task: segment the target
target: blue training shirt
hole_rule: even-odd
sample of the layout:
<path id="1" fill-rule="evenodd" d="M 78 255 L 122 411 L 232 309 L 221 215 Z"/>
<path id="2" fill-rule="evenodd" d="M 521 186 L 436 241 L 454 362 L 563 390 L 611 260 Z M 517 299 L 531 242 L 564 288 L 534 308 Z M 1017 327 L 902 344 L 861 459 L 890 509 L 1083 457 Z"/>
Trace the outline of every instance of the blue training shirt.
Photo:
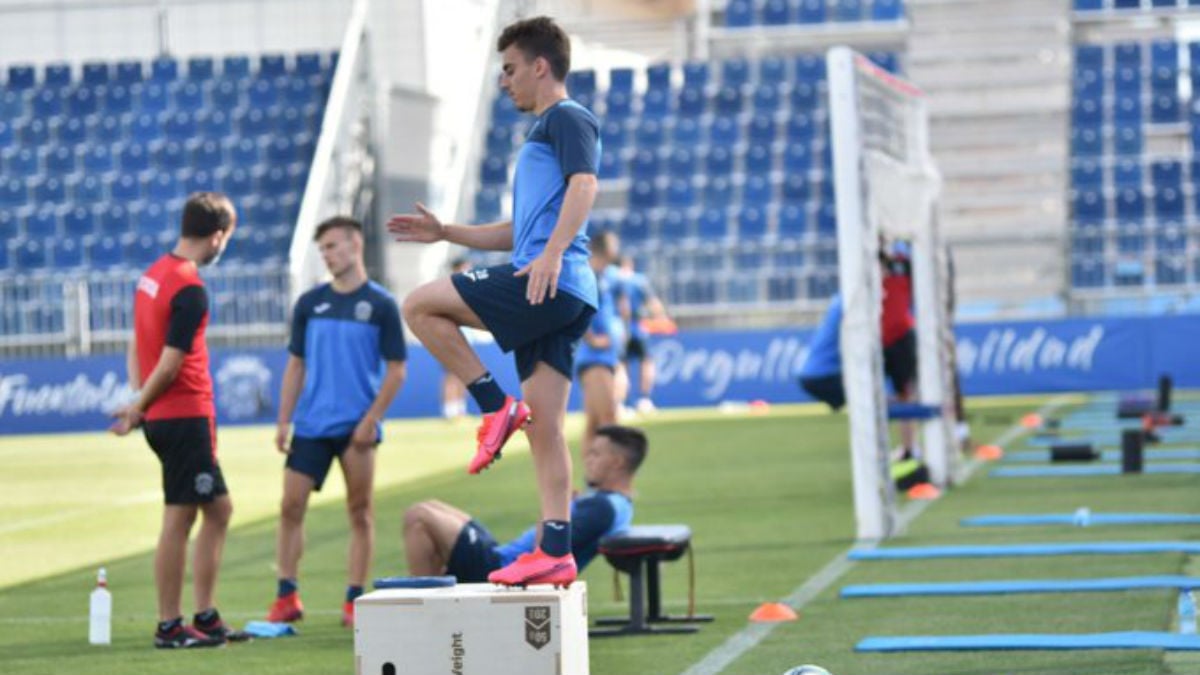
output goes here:
<path id="1" fill-rule="evenodd" d="M 841 374 L 840 331 L 843 309 L 840 295 L 835 295 L 828 307 L 825 317 L 814 333 L 808 344 L 809 354 L 801 370 L 800 377 L 811 378 Z"/>
<path id="2" fill-rule="evenodd" d="M 597 555 L 599 543 L 602 538 L 628 528 L 633 520 L 633 503 L 627 495 L 611 491 L 591 490 L 573 499 L 571 507 L 571 524 L 572 552 L 580 571 Z M 496 547 L 504 566 L 516 560 L 517 555 L 534 551 L 537 529 L 535 525 L 510 542 Z"/>
<path id="3" fill-rule="evenodd" d="M 603 348 L 596 348 L 589 345 L 585 339 L 580 342 L 575 358 L 576 367 L 599 364 L 615 368 L 620 359 L 626 337 L 625 327 L 617 307 L 617 300 L 619 296 L 618 280 L 612 272 L 613 268 L 609 267 L 602 273 L 597 275 L 598 305 L 589 325 L 589 329 L 593 334 L 610 336 L 610 346 Z"/>
<path id="4" fill-rule="evenodd" d="M 569 178 L 576 173 L 597 174 L 601 149 L 598 121 L 590 111 L 570 99 L 564 99 L 550 107 L 535 119 L 517 156 L 513 184 L 513 239 L 512 264 L 518 269 L 523 268 L 542 253 L 558 222 Z M 586 221 L 564 253 L 558 288 L 582 300 L 595 309 L 598 304 L 595 276 L 588 264 L 588 242 Z"/>
<path id="5" fill-rule="evenodd" d="M 330 284 L 323 284 L 303 294 L 294 307 L 289 352 L 304 360 L 306 368 L 304 386 L 294 414 L 295 435 L 308 438 L 341 437 L 350 435 L 374 401 L 382 383 L 386 361 L 405 361 L 406 347 L 397 303 L 388 291 L 376 283 L 369 281 L 355 291 L 345 294 L 336 292 Z"/>
<path id="6" fill-rule="evenodd" d="M 629 331 L 631 337 L 644 338 L 646 333 L 641 329 L 640 319 L 642 310 L 648 298 L 652 296 L 649 284 L 649 280 L 644 274 L 634 271 L 621 271 L 619 276 L 621 288 L 621 293 L 629 305 L 630 320 Z"/>

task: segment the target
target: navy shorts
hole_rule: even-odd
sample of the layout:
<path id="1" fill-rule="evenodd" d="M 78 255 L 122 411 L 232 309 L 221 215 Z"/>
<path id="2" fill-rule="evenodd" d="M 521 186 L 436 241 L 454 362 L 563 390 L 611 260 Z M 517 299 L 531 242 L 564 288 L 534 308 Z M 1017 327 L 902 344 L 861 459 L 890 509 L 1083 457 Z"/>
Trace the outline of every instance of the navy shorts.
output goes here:
<path id="1" fill-rule="evenodd" d="M 545 362 L 569 380 L 572 376 L 575 351 L 588 328 L 595 310 L 581 299 L 560 290 L 553 299 L 548 299 L 539 305 L 531 305 L 526 298 L 528 276 L 514 277 L 516 269 L 511 263 L 451 275 L 452 283 L 464 301 L 481 320 L 504 352 L 514 352 L 518 376 L 522 382 L 529 378 L 538 362 Z"/>
<path id="2" fill-rule="evenodd" d="M 471 519 L 461 530 L 451 552 L 447 567 L 447 573 L 456 577 L 459 583 L 485 583 L 489 573 L 502 567 L 502 560 L 497 549 L 498 543 L 490 532 L 481 524 Z"/>
<path id="3" fill-rule="evenodd" d="M 632 360 L 641 360 L 645 358 L 646 354 L 646 348 L 644 339 L 637 336 L 629 338 L 626 344 L 623 357 Z"/>
<path id="4" fill-rule="evenodd" d="M 149 445 L 160 460 L 165 505 L 191 505 L 208 503 L 228 492 L 222 473 L 215 456 L 215 420 L 210 417 L 174 418 L 146 421 L 143 426 L 143 431 Z"/>
<path id="5" fill-rule="evenodd" d="M 310 477 L 314 482 L 314 491 L 320 491 L 331 467 L 334 458 L 341 456 L 350 445 L 351 436 L 313 438 L 294 436 L 291 443 L 291 451 L 287 456 L 285 467 Z"/>
<path id="6" fill-rule="evenodd" d="M 845 405 L 846 400 L 842 376 L 839 372 L 838 374 L 808 378 L 804 377 L 800 378 L 800 383 L 803 389 L 816 399 L 826 403 L 834 411 L 838 410 Z"/>
<path id="7" fill-rule="evenodd" d="M 899 394 L 916 380 L 917 370 L 916 337 L 915 332 L 911 330 L 890 346 L 884 349 L 884 367 L 885 373 L 891 382 L 895 393 Z"/>

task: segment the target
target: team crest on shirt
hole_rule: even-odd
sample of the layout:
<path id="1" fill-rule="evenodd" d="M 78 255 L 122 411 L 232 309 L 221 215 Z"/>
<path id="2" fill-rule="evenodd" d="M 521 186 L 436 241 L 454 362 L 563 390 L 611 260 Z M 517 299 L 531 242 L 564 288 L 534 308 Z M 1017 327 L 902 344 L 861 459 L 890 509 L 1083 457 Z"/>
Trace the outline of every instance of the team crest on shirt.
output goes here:
<path id="1" fill-rule="evenodd" d="M 207 472 L 203 472 L 195 475 L 194 485 L 196 493 L 200 495 L 207 495 L 212 493 L 214 486 L 214 478 L 212 474 Z"/>
<path id="2" fill-rule="evenodd" d="M 373 312 L 373 308 L 370 302 L 362 300 L 355 304 L 354 313 L 356 320 L 363 322 L 369 321 Z"/>

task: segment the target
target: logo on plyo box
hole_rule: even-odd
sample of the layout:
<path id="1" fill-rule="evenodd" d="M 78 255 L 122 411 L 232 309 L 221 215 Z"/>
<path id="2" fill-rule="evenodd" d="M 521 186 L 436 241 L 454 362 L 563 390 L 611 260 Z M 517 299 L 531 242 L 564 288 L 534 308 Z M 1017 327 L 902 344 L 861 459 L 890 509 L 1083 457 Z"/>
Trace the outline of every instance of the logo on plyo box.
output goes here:
<path id="1" fill-rule="evenodd" d="M 532 606 L 525 608 L 525 624 L 526 642 L 533 647 L 540 650 L 551 641 L 551 626 L 550 622 L 551 614 L 549 606 Z"/>

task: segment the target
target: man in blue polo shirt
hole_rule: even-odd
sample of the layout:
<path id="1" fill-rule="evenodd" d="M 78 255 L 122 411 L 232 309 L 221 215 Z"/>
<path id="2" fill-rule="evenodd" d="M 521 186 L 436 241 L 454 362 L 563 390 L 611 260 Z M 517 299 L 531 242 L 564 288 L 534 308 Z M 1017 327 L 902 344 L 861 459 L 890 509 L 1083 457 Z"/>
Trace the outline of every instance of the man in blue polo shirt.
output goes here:
<path id="1" fill-rule="evenodd" d="M 363 227 L 352 218 L 334 217 L 317 226 L 315 240 L 333 280 L 301 295 L 294 309 L 288 361 L 282 380 L 276 438 L 277 450 L 287 455 L 277 548 L 278 583 L 277 598 L 267 615 L 270 622 L 295 621 L 304 615 L 298 592 L 298 567 L 304 544 L 303 522 L 310 494 L 320 490 L 335 457 L 339 460 L 347 487 L 347 509 L 351 527 L 347 590 L 342 613 L 342 625 L 353 625 L 353 599 L 362 594 L 374 548 L 372 493 L 376 447 L 382 439 L 381 421 L 405 378 L 406 349 L 397 303 L 385 289 L 368 279 L 363 258 Z"/>
<path id="2" fill-rule="evenodd" d="M 493 572 L 536 549 L 537 527 L 529 528 L 517 538 L 501 545 L 485 526 L 460 509 L 440 501 L 432 500 L 414 504 L 405 512 L 404 523 L 405 554 L 410 575 L 420 576 L 451 574 L 463 583 L 484 581 Z M 600 539 L 628 528 L 633 518 L 632 492 L 634 475 L 646 457 L 648 444 L 645 434 L 636 428 L 611 425 L 598 428 L 590 445 L 583 452 L 584 475 L 588 490 L 573 499 L 571 507 L 572 550 L 579 569 L 583 568 L 597 555 Z"/>
<path id="3" fill-rule="evenodd" d="M 427 283 L 407 295 L 403 312 L 411 330 L 440 362 L 463 381 L 485 415 L 477 434 L 477 451 L 467 470 L 476 474 L 495 461 L 508 438 L 527 423 L 539 492 L 542 523 L 539 547 L 489 575 L 491 582 L 509 585 L 540 583 L 568 585 L 575 579 L 578 570 L 572 554 L 570 516 L 571 457 L 563 432 L 575 350 L 598 304 L 596 278 L 588 263 L 587 218 L 596 197 L 600 147 L 598 121 L 588 110 L 568 98 L 565 83 L 570 64 L 570 40 L 550 18 L 540 17 L 517 22 L 504 29 L 496 46 L 502 57 L 500 85 L 519 109 L 536 115 L 517 159 L 513 182 L 513 220 L 477 226 L 444 225 L 419 203 L 419 213 L 394 216 L 387 225 L 398 241 L 429 243 L 443 240 L 476 249 L 512 251 L 511 264 L 473 270 Z M 489 330 L 504 351 L 514 353 L 524 401 L 504 393 L 459 331 L 460 325 Z"/>

